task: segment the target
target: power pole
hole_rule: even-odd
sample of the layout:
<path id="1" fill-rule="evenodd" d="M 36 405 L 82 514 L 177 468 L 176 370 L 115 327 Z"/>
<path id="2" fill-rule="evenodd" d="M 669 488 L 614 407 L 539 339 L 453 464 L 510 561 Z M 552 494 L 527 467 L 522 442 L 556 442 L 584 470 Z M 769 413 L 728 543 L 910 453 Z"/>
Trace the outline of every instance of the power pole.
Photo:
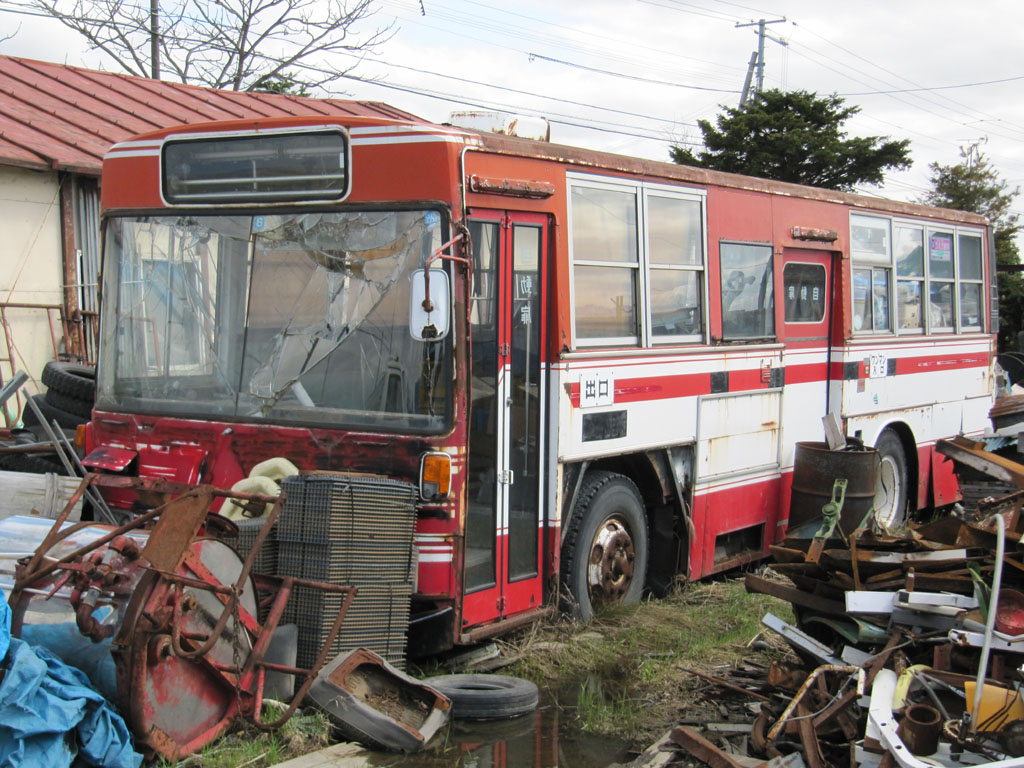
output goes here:
<path id="1" fill-rule="evenodd" d="M 758 57 L 757 51 L 751 53 L 750 60 L 749 60 L 739 104 L 741 108 L 747 103 L 750 95 L 750 90 L 753 73 L 757 65 Z"/>
<path id="2" fill-rule="evenodd" d="M 736 28 L 758 26 L 757 77 L 756 93 L 760 93 L 763 89 L 764 67 L 765 62 L 764 53 L 764 42 L 766 37 L 783 46 L 789 45 L 784 40 L 772 36 L 766 33 L 766 24 L 783 23 L 788 19 L 784 17 L 780 19 L 768 20 L 761 18 L 757 22 L 741 23 L 735 23 Z M 748 97 L 749 86 L 745 83 L 743 96 L 741 98 L 741 107 Z M 749 83 L 750 71 L 748 67 L 747 83 Z"/>
<path id="3" fill-rule="evenodd" d="M 160 78 L 159 43 L 159 0 L 151 0 L 150 5 L 150 29 L 151 61 L 151 78 L 157 80 Z"/>

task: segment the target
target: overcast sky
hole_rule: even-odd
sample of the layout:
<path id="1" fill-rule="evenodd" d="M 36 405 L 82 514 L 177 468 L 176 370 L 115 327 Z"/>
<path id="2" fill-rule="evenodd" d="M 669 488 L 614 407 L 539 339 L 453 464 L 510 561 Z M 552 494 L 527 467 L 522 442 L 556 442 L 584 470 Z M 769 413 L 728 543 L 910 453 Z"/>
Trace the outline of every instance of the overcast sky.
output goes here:
<path id="1" fill-rule="evenodd" d="M 815 0 L 425 0 L 381 0 L 373 24 L 394 24 L 394 36 L 353 72 L 378 83 L 344 80 L 344 96 L 388 102 L 439 123 L 455 110 L 488 109 L 548 117 L 553 141 L 664 160 L 671 142 L 700 142 L 696 119 L 715 119 L 721 104 L 737 105 L 748 61 L 757 44 L 756 27 L 736 27 L 760 19 L 785 21 L 767 25 L 765 86 L 839 94 L 863 111 L 846 125 L 851 135 L 910 138 L 914 164 L 911 170 L 889 175 L 884 188 L 861 191 L 914 201 L 928 189 L 929 162 L 957 163 L 959 147 L 976 142 L 1009 184 L 1024 186 L 1024 8 L 1023 0 L 861 0 L 854 2 Z M 0 46 L 0 53 L 114 70 L 112 65 L 55 22 L 10 12 L 28 0 L 0 0 L 0 34 L 16 32 Z"/>

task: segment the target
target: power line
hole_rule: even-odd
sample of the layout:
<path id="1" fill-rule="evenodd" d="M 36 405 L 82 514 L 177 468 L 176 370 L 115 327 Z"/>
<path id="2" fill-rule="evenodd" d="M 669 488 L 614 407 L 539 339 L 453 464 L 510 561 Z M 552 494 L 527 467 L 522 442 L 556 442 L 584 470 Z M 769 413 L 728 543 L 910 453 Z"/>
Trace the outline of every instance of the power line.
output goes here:
<path id="1" fill-rule="evenodd" d="M 649 78 L 606 70 L 543 55 L 532 52 L 528 54 L 531 60 L 539 59 L 595 73 L 659 85 L 709 92 L 736 94 L 741 92 L 735 89 L 723 89 L 677 83 Z"/>
<path id="2" fill-rule="evenodd" d="M 481 100 L 473 101 L 454 94 L 432 91 L 411 86 L 374 80 L 350 74 L 341 74 L 343 78 L 357 81 L 370 85 L 464 105 L 484 109 L 493 109 L 510 114 L 531 114 L 538 117 L 544 117 L 551 123 L 650 140 L 671 144 L 690 144 L 699 147 L 699 143 L 681 139 L 672 139 L 654 135 L 624 130 L 622 128 L 644 129 L 637 126 L 623 126 L 603 121 L 592 122 L 605 122 L 605 126 L 590 125 L 576 121 L 589 119 L 576 116 L 560 116 L 566 120 L 538 114 L 533 110 L 519 106 Z"/>
<path id="3" fill-rule="evenodd" d="M 920 84 L 886 68 L 873 61 L 831 41 L 813 30 L 794 21 L 793 26 L 805 31 L 829 45 L 842 51 L 848 55 L 865 63 L 901 81 L 908 83 L 916 88 L 921 88 Z M 937 94 L 944 100 L 960 109 L 965 110 L 991 118 L 991 116 L 977 110 L 974 110 L 962 103 L 941 94 Z M 913 96 L 935 106 L 940 106 L 933 100 L 926 99 L 915 92 L 910 92 Z M 882 79 L 862 73 L 880 82 L 886 82 Z M 1013 127 L 1024 131 L 1024 127 L 1014 125 Z"/>
<path id="4" fill-rule="evenodd" d="M 390 67 L 402 69 L 469 84 L 567 104 L 634 117 L 662 122 L 670 122 L 696 128 L 696 124 L 679 121 L 673 119 L 656 117 L 646 114 L 602 106 L 524 90 L 442 73 L 401 64 L 379 60 L 373 60 L 374 63 Z M 346 54 L 353 56 L 357 54 Z"/>
<path id="5" fill-rule="evenodd" d="M 903 93 L 928 92 L 975 87 L 1024 80 L 1024 75 L 1006 78 L 953 85 L 887 90 L 876 91 L 856 92 L 840 94 L 845 97 L 854 96 L 877 95 L 885 95 Z"/>
<path id="6" fill-rule="evenodd" d="M 672 4 L 667 5 L 662 2 L 656 2 L 656 0 L 637 0 L 641 3 L 689 14 L 712 19 L 718 21 L 726 21 L 733 22 L 740 18 L 735 16 L 730 18 L 724 14 L 711 15 L 717 13 L 706 9 L 700 9 L 708 12 L 702 12 L 699 10 L 690 10 L 681 6 L 695 7 L 688 3 L 680 2 L 680 0 L 664 0 Z"/>
<path id="7" fill-rule="evenodd" d="M 509 33 L 509 25 L 496 25 L 494 21 L 474 14 L 441 12 L 433 12 L 433 17 L 454 21 L 458 26 L 436 26 L 414 14 L 407 19 L 411 25 L 430 29 L 465 40 L 465 28 L 470 27 L 500 34 L 503 41 L 510 36 L 548 46 L 560 52 L 573 51 L 589 56 L 595 56 L 603 59 L 665 72 L 674 72 L 664 66 L 664 62 L 657 62 L 621 55 L 622 48 L 634 48 L 636 43 L 620 38 L 611 38 L 570 27 L 563 27 L 576 35 L 583 35 L 613 42 L 619 46 L 613 52 L 607 49 L 574 42 L 572 36 L 540 34 L 516 26 L 514 35 Z M 689 73 L 726 82 L 734 80 L 733 72 L 741 72 L 736 68 L 666 50 L 646 47 L 642 50 L 659 53 L 678 59 L 710 65 L 731 73 L 727 76 L 714 74 L 701 70 L 694 70 Z M 527 51 L 501 42 L 495 42 L 477 37 L 474 42 L 516 52 L 527 53 Z M 382 0 L 385 5 L 404 11 L 409 11 L 401 0 Z M 471 2 L 475 5 L 490 9 L 497 13 L 512 13 L 483 2 Z M 522 18 L 535 19 L 521 14 L 513 14 Z"/>

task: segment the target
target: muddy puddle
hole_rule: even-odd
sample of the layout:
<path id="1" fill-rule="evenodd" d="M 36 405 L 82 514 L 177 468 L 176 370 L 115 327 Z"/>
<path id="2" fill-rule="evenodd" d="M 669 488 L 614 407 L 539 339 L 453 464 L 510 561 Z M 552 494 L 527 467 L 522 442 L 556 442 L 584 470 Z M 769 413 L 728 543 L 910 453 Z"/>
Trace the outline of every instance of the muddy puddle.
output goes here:
<path id="1" fill-rule="evenodd" d="M 624 762 L 627 758 L 626 744 L 616 740 L 584 733 L 574 726 L 574 713 L 561 710 L 554 706 L 543 706 L 533 713 L 506 720 L 477 721 L 461 720 L 452 721 L 445 732 L 439 733 L 426 750 L 409 756 L 379 754 L 370 763 L 383 768 L 576 768 L 605 768 L 614 762 Z"/>

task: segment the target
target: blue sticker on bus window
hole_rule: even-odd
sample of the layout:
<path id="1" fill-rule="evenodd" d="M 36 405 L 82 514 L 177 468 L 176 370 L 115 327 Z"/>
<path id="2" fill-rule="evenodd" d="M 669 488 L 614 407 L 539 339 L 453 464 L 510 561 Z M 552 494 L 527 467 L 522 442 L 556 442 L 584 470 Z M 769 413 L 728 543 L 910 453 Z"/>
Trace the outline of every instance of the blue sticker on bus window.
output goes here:
<path id="1" fill-rule="evenodd" d="M 438 213 L 434 211 L 428 211 L 425 215 L 425 222 L 428 227 L 435 227 L 439 225 L 440 221 L 440 217 Z"/>
<path id="2" fill-rule="evenodd" d="M 253 227 L 254 231 L 263 231 L 265 227 L 265 216 L 256 216 L 253 220 Z"/>

